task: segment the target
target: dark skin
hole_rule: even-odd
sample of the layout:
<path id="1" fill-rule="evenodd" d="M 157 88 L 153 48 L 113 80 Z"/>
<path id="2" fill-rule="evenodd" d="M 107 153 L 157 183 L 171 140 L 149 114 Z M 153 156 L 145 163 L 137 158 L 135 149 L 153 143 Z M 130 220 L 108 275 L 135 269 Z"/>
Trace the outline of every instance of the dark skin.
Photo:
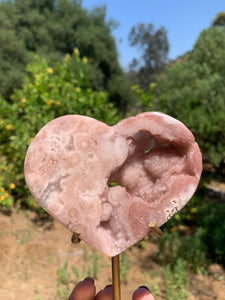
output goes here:
<path id="1" fill-rule="evenodd" d="M 68 300 L 113 300 L 113 292 L 112 285 L 107 286 L 96 294 L 96 289 L 93 278 L 87 278 L 77 284 L 71 294 Z M 147 288 L 142 286 L 135 290 L 132 296 L 132 300 L 155 300 L 153 296 Z"/>

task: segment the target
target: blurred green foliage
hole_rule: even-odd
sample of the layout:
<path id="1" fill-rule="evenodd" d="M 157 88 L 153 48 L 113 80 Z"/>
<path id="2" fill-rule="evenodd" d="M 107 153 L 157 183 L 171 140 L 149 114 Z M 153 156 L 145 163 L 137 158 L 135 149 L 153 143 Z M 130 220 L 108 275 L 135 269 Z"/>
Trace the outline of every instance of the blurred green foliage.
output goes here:
<path id="1" fill-rule="evenodd" d="M 202 205 L 198 210 L 196 218 L 197 222 L 197 226 L 202 229 L 202 241 L 206 246 L 211 259 L 212 259 L 218 263 L 225 265 L 225 248 L 224 244 L 225 240 L 225 224 L 224 220 L 225 210 L 225 203 L 215 203 L 207 202 Z"/>
<path id="2" fill-rule="evenodd" d="M 217 168 L 224 166 L 225 148 L 225 132 L 223 126 L 225 122 L 225 87 L 224 83 L 225 73 L 224 63 L 225 59 L 225 27 L 213 27 L 201 32 L 192 52 L 170 63 L 165 69 L 161 76 L 157 78 L 156 83 L 155 108 L 172 116 L 182 121 L 194 134 L 203 154 L 203 158 Z"/>
<path id="3" fill-rule="evenodd" d="M 154 77 L 161 72 L 168 61 L 169 44 L 166 29 L 162 26 L 156 30 L 153 24 L 138 23 L 137 25 L 132 27 L 129 34 L 128 39 L 131 46 L 137 47 L 140 53 L 138 58 L 134 58 L 130 65 L 130 69 L 128 74 L 131 79 L 134 83 L 138 85 L 145 90 L 147 90 L 150 83 L 154 82 Z"/>
<path id="4" fill-rule="evenodd" d="M 89 61 L 89 74 L 91 87 L 96 90 L 104 90 L 109 92 L 111 100 L 124 111 L 132 97 L 129 87 L 129 82 L 124 75 L 119 63 L 115 40 L 111 32 L 117 25 L 116 21 L 106 19 L 106 6 L 97 7 L 89 11 L 82 6 L 82 1 L 78 0 L 25 0 L 20 0 L 12 1 L 9 0 L 5 1 L 0 1 L 0 78 L 0 92 L 7 101 L 15 89 L 21 87 L 26 71 L 26 65 L 31 62 L 34 53 L 48 60 L 52 66 L 57 61 L 62 61 L 67 52 L 72 55 L 74 47 L 79 48 L 82 57 L 88 57 Z"/>
<path id="5" fill-rule="evenodd" d="M 13 204 L 13 200 L 18 201 L 25 201 L 26 205 L 36 207 L 32 197 L 26 197 L 29 195 L 24 183 L 23 168 L 23 163 L 28 146 L 39 130 L 49 121 L 60 116 L 68 114 L 77 114 L 89 116 L 105 122 L 111 125 L 119 121 L 120 115 L 118 109 L 110 102 L 108 93 L 103 92 L 93 91 L 89 84 L 88 73 L 88 59 L 85 57 L 81 58 L 78 50 L 76 47 L 72 56 L 66 55 L 63 62 L 50 67 L 46 61 L 35 54 L 33 61 L 27 68 L 29 75 L 25 79 L 24 83 L 21 89 L 15 91 L 11 98 L 10 103 L 0 97 L 0 190 L 0 201 L 2 207 L 8 208 Z"/>
<path id="6" fill-rule="evenodd" d="M 206 271 L 207 265 L 207 261 L 206 257 L 207 253 L 207 245 L 203 242 L 203 237 L 204 231 L 200 228 L 192 235 L 188 234 L 182 235 L 177 231 L 170 233 L 165 230 L 164 235 L 159 241 L 159 255 L 158 260 L 161 264 L 165 266 L 170 265 L 171 269 L 175 268 L 178 259 L 182 259 L 185 263 L 189 270 L 195 273 L 201 273 Z"/>
<path id="7" fill-rule="evenodd" d="M 221 12 L 218 12 L 215 18 L 212 23 L 212 26 L 225 26 L 225 12 L 223 11 L 219 11 Z"/>
<path id="8" fill-rule="evenodd" d="M 168 265 L 164 268 L 163 273 L 165 281 L 165 293 L 167 298 L 165 299 L 174 300 L 187 300 L 188 298 L 188 290 L 189 280 L 187 272 L 187 265 L 186 261 L 181 258 L 178 258 L 174 266 Z"/>
<path id="9" fill-rule="evenodd" d="M 153 93 L 156 86 L 156 84 L 155 83 L 151 83 L 146 91 L 142 90 L 139 85 L 135 85 L 131 86 L 131 88 L 135 93 L 138 97 L 139 101 L 140 101 L 142 106 L 142 110 L 146 110 L 148 111 L 152 110 L 153 106 L 152 100 L 153 98 Z"/>
<path id="10" fill-rule="evenodd" d="M 186 262 L 189 270 L 195 273 L 203 273 L 207 272 L 207 267 L 210 262 L 214 261 L 225 266 L 225 249 L 224 245 L 225 237 L 225 222 L 224 224 L 225 207 L 225 203 L 218 203 L 207 201 L 202 201 L 195 207 L 187 207 L 177 214 L 172 217 L 163 227 L 164 236 L 159 241 L 159 252 L 158 261 L 163 265 L 169 265 L 173 268 L 179 258 L 180 258 Z"/>

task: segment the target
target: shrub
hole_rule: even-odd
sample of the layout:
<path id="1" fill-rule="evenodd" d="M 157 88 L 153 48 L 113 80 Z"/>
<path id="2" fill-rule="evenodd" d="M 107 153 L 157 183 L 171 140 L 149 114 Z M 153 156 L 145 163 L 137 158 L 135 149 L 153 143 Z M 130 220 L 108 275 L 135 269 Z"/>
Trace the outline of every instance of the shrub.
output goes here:
<path id="1" fill-rule="evenodd" d="M 197 40 L 191 53 L 168 65 L 161 76 L 156 80 L 158 90 L 156 104 L 160 110 L 171 115 L 185 123 L 194 134 L 196 139 L 199 144 L 205 160 L 220 170 L 224 167 L 225 148 L 224 143 L 225 133 L 222 125 L 225 121 L 225 116 L 224 112 L 225 104 L 224 92 L 225 94 L 224 79 L 225 73 L 222 62 L 225 60 L 225 53 L 224 49 L 225 43 L 225 28 L 214 27 L 201 32 Z"/>
<path id="2" fill-rule="evenodd" d="M 207 247 L 203 240 L 203 233 L 204 233 L 203 229 L 199 228 L 193 235 L 189 235 L 181 236 L 176 232 L 170 234 L 165 232 L 163 237 L 159 241 L 159 262 L 164 265 L 170 264 L 173 269 L 180 258 L 183 261 L 185 261 L 189 269 L 193 272 L 205 272 L 207 264 L 206 256 L 207 252 Z"/>
<path id="3" fill-rule="evenodd" d="M 79 114 L 89 116 L 105 122 L 111 125 L 119 120 L 119 115 L 118 111 L 109 100 L 108 94 L 104 92 L 94 91 L 90 88 L 87 71 L 87 58 L 81 58 L 77 48 L 72 56 L 66 55 L 62 64 L 57 63 L 53 66 L 49 66 L 47 62 L 36 55 L 34 56 L 33 63 L 29 65 L 27 69 L 30 75 L 25 78 L 23 86 L 12 95 L 10 103 L 0 98 L 0 187 L 0 199 L 2 207 L 8 207 L 12 205 L 14 201 L 20 201 L 27 205 L 37 207 L 31 197 L 27 197 L 28 191 L 25 185 L 23 171 L 23 163 L 28 146 L 39 130 L 49 121 L 60 116 L 68 114 Z"/>
<path id="4" fill-rule="evenodd" d="M 188 298 L 188 291 L 189 279 L 187 275 L 187 263 L 184 259 L 179 258 L 174 266 L 168 265 L 165 267 L 163 272 L 165 280 L 165 292 L 167 299 L 174 300 L 187 300 Z"/>
<path id="5" fill-rule="evenodd" d="M 203 233 L 202 238 L 203 242 L 207 245 L 209 256 L 215 261 L 224 265 L 225 267 L 225 249 L 224 245 L 225 237 L 225 224 L 224 220 L 225 210 L 225 203 L 206 203 L 198 209 L 198 213 L 197 218 L 198 220 L 197 225 L 202 228 Z"/>

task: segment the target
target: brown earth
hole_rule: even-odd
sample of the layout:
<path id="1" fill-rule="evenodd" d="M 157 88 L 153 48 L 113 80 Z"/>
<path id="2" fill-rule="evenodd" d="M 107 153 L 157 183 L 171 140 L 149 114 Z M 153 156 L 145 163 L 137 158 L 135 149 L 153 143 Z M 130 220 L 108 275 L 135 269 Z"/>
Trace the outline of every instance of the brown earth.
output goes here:
<path id="1" fill-rule="evenodd" d="M 98 290 L 111 282 L 111 259 L 101 254 L 101 263 L 99 260 L 99 254 L 92 250 L 82 242 L 77 245 L 71 244 L 71 233 L 54 220 L 37 218 L 36 213 L 19 210 L 21 211 L 15 211 L 9 216 L 0 213 L 0 299 L 9 300 L 57 300 L 62 299 L 59 295 L 62 290 L 66 289 L 63 278 L 63 274 L 68 274 L 69 290 L 72 290 L 77 280 L 75 274 L 72 270 L 72 266 L 78 268 L 81 279 L 88 274 L 88 270 L 92 271 L 96 269 L 97 276 L 96 285 Z M 156 264 L 154 258 L 158 252 L 158 248 L 155 236 L 149 241 L 142 250 L 138 247 L 134 246 L 130 249 L 126 251 L 126 256 L 123 263 L 123 271 L 126 277 L 121 286 L 123 300 L 131 299 L 132 291 L 141 285 L 148 285 L 158 300 L 166 299 L 164 288 L 164 283 L 160 266 Z M 221 266 L 214 264 L 209 267 L 207 275 L 199 274 L 196 275 L 190 274 L 189 295 L 188 300 L 210 300 L 214 299 L 225 300 L 225 272 Z M 57 275 L 67 261 L 67 271 L 61 275 Z M 57 279 L 62 284 L 57 286 Z M 130 264 L 126 261 L 129 256 Z"/>

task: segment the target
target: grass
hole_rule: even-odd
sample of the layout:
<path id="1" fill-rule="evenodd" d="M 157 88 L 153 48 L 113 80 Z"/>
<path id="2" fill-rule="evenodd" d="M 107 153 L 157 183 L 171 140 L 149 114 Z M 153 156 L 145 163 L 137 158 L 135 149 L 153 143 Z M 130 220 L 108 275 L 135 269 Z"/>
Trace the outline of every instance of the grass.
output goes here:
<path id="1" fill-rule="evenodd" d="M 149 272 L 145 272 L 144 275 L 145 279 L 145 283 L 144 285 L 148 287 L 153 295 L 156 297 L 160 294 L 161 288 L 161 280 L 159 272 L 158 272 L 154 270 L 149 270 Z"/>
<path id="2" fill-rule="evenodd" d="M 21 244 L 21 245 L 29 242 L 29 241 L 31 237 L 31 231 L 28 229 L 26 230 L 22 233 L 20 238 L 19 240 L 19 244 Z"/>
<path id="3" fill-rule="evenodd" d="M 187 261 L 181 258 L 177 258 L 174 260 L 168 261 L 159 267 L 161 262 L 157 261 L 156 262 L 158 266 L 156 270 L 150 270 L 144 273 L 145 279 L 145 285 L 150 288 L 151 293 L 157 298 L 160 294 L 164 299 L 171 300 L 188 300 L 188 291 L 189 281 L 188 266 Z"/>
<path id="4" fill-rule="evenodd" d="M 193 278 L 192 273 L 202 273 L 207 275 L 207 271 L 209 254 L 209 246 L 214 247 L 215 258 L 221 257 L 224 261 L 223 235 L 224 237 L 224 222 L 223 218 L 225 209 L 225 205 L 214 205 L 209 202 L 205 202 L 204 205 L 198 206 L 195 210 L 191 207 L 181 212 L 171 220 L 171 226 L 164 227 L 164 236 L 157 240 L 159 248 L 158 253 L 151 258 L 155 265 L 154 270 L 142 269 L 144 280 L 140 284 L 144 284 L 149 287 L 151 291 L 156 298 L 160 296 L 170 300 L 188 300 L 188 294 L 189 278 Z M 58 264 L 57 276 L 57 297 L 67 300 L 72 284 L 82 280 L 86 277 L 92 277 L 96 280 L 105 274 L 101 273 L 103 265 L 102 256 L 95 250 L 93 250 L 87 246 L 84 246 L 82 264 L 79 263 L 68 268 L 68 264 L 66 261 L 62 266 Z M 127 251 L 120 254 L 120 268 L 121 282 L 127 285 L 131 264 L 130 255 L 131 251 Z M 22 230 L 18 230 L 10 233 L 15 237 L 16 243 L 22 245 L 28 243 L 32 237 L 32 231 L 23 227 Z M 149 242 L 149 237 L 139 242 L 138 247 L 142 250 L 146 250 Z M 57 264 L 56 257 L 48 257 L 49 263 Z M 32 264 L 35 263 L 36 258 L 32 253 L 30 259 Z M 216 280 L 224 280 L 224 276 L 217 274 Z M 28 279 L 28 274 L 25 270 L 23 273 L 24 280 Z M 0 238 L 6 232 L 0 229 Z M 35 300 L 42 300 L 41 296 L 36 295 Z M 187 229 L 181 231 L 181 225 Z M 15 223 L 14 219 L 10 218 L 11 222 Z M 186 218 L 191 215 L 191 220 Z M 108 267 L 110 268 L 110 262 Z"/>
<path id="5" fill-rule="evenodd" d="M 159 239 L 159 249 L 158 262 L 164 266 L 169 264 L 173 267 L 179 259 L 181 259 L 186 262 L 189 269 L 191 271 L 194 273 L 202 273 L 206 272 L 207 265 L 207 261 L 206 254 L 207 249 L 205 245 L 202 241 L 202 237 L 203 231 L 199 227 L 193 235 L 186 235 L 182 236 L 177 232 L 171 233 L 165 232 L 163 237 Z"/>
<path id="6" fill-rule="evenodd" d="M 181 258 L 179 258 L 176 262 L 174 266 L 168 265 L 164 268 L 163 272 L 165 281 L 165 294 L 168 300 L 187 300 L 188 298 L 188 289 L 189 281 L 187 271 L 187 262 Z"/>
<path id="7" fill-rule="evenodd" d="M 77 267 L 73 266 L 71 267 L 72 273 L 72 275 L 68 270 L 68 262 L 66 261 L 63 266 L 58 269 L 57 272 L 57 296 L 61 298 L 67 300 L 70 293 L 69 284 L 71 281 L 77 283 L 87 277 L 92 277 L 95 279 L 97 279 L 100 273 L 102 266 L 102 259 L 100 254 L 95 250 L 89 250 L 87 246 L 84 246 L 83 251 L 84 249 L 84 257 L 85 263 L 81 266 Z M 72 276 L 73 275 L 75 275 L 75 281 Z"/>
<path id="8" fill-rule="evenodd" d="M 130 269 L 130 260 L 129 256 L 126 252 L 122 252 L 120 256 L 120 276 L 121 282 L 127 284 L 127 276 Z"/>
<path id="9" fill-rule="evenodd" d="M 192 235 L 181 235 L 177 232 L 170 233 L 166 231 L 164 232 L 164 236 L 158 240 L 159 248 L 158 254 L 155 258 L 155 263 L 159 266 L 157 271 L 151 270 L 146 272 L 145 279 L 146 284 L 155 296 L 162 295 L 171 300 L 188 300 L 188 291 L 190 272 L 197 273 L 204 273 L 207 267 L 206 260 L 206 249 L 201 239 L 202 235 L 201 227 Z M 83 249 L 84 262 L 82 266 L 71 266 L 72 274 L 68 271 L 67 261 L 57 272 L 57 295 L 63 299 L 67 299 L 69 294 L 69 284 L 71 280 L 77 282 L 81 281 L 86 277 L 93 277 L 95 280 L 99 278 L 103 263 L 101 255 L 95 250 L 90 249 L 85 245 Z M 126 251 L 120 254 L 120 274 L 122 283 L 127 284 L 131 264 L 130 260 L 130 256 Z M 75 275 L 75 280 L 71 277 Z"/>
<path id="10" fill-rule="evenodd" d="M 95 249 L 93 252 L 92 258 L 93 256 L 93 265 L 92 263 L 93 269 L 93 278 L 97 279 L 101 270 L 102 266 L 102 259 L 98 252 Z"/>
<path id="11" fill-rule="evenodd" d="M 67 299 L 69 295 L 70 292 L 69 287 L 70 277 L 70 273 L 68 273 L 67 268 L 68 265 L 67 260 L 62 267 L 57 270 L 57 294 L 60 298 L 65 299 Z"/>
<path id="12" fill-rule="evenodd" d="M 76 281 L 78 282 L 79 281 L 86 277 L 93 277 L 94 279 L 98 279 L 100 272 L 102 268 L 102 258 L 100 254 L 95 250 L 90 250 L 89 251 L 87 246 L 84 246 L 83 251 L 84 249 L 84 256 L 85 264 L 83 264 L 81 272 L 78 267 L 72 266 L 72 270 L 76 277 Z"/>
<path id="13" fill-rule="evenodd" d="M 150 291 L 157 298 L 160 294 L 164 299 L 171 300 L 188 300 L 188 292 L 189 280 L 187 262 L 181 258 L 178 258 L 174 264 L 168 263 L 164 265 L 159 269 L 155 270 L 150 270 L 144 274 L 145 276 L 145 286 L 149 287 Z"/>
<path id="14" fill-rule="evenodd" d="M 17 243 L 21 245 L 29 242 L 31 238 L 31 234 L 32 235 L 30 230 L 28 229 L 25 230 L 20 233 L 11 231 L 13 232 L 10 233 L 14 236 L 15 236 L 15 237 L 17 241 Z"/>
<path id="15" fill-rule="evenodd" d="M 32 300 L 44 300 L 44 298 L 39 295 L 35 295 L 34 299 Z"/>

